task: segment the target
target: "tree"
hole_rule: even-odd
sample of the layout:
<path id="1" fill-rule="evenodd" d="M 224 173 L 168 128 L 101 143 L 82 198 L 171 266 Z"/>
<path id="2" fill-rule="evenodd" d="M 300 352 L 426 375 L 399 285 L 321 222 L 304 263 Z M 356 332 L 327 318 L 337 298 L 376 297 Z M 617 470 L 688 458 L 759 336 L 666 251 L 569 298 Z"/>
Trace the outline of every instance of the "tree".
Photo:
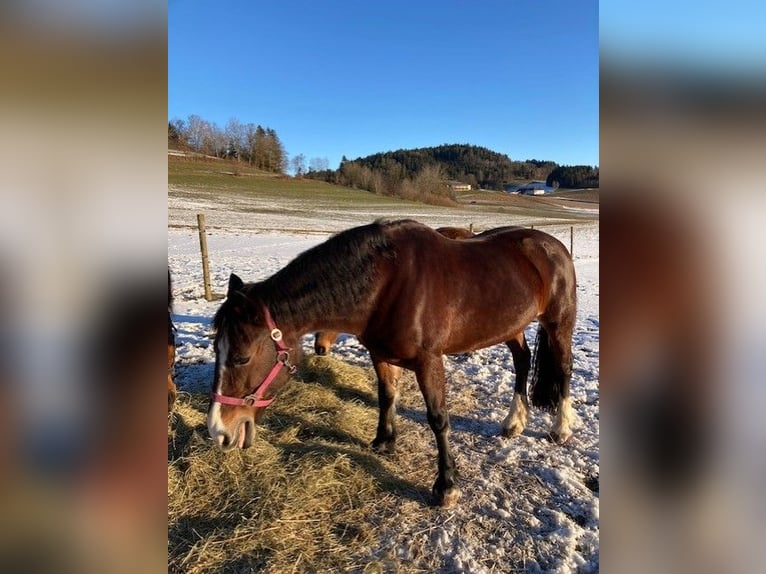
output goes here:
<path id="1" fill-rule="evenodd" d="M 177 148 L 185 147 L 188 143 L 186 141 L 186 127 L 183 120 L 176 118 L 168 123 L 168 142 Z"/>
<path id="2" fill-rule="evenodd" d="M 226 149 L 226 155 L 229 157 L 235 157 L 240 160 L 247 155 L 248 141 L 247 143 L 246 127 L 240 121 L 235 118 L 231 118 L 228 122 L 225 128 L 224 133 L 227 144 Z"/>
<path id="3" fill-rule="evenodd" d="M 242 154 L 242 158 L 246 160 L 251 165 L 253 165 L 253 161 L 255 150 L 255 141 L 256 125 L 249 123 L 243 127 L 244 147 Z"/>
<path id="4" fill-rule="evenodd" d="M 252 159 L 251 164 L 259 169 L 266 170 L 267 163 L 266 136 L 266 131 L 262 126 L 257 125 L 253 134 L 252 135 Z"/>
<path id="5" fill-rule="evenodd" d="M 305 157 L 303 154 L 299 154 L 292 157 L 290 161 L 290 165 L 292 170 L 295 177 L 302 177 L 306 170 L 306 164 Z"/>
<path id="6" fill-rule="evenodd" d="M 225 137 L 222 130 L 212 123 L 204 119 L 197 115 L 189 115 L 187 122 L 188 142 L 190 147 L 197 152 L 209 155 L 220 156 L 225 148 Z"/>
<path id="7" fill-rule="evenodd" d="M 205 135 L 209 130 L 209 126 L 208 122 L 199 116 L 193 114 L 188 116 L 186 127 L 187 141 L 192 150 L 199 152 L 202 152 Z"/>
<path id="8" fill-rule="evenodd" d="M 265 137 L 264 141 L 265 149 L 265 165 L 264 169 L 271 172 L 278 173 L 282 173 L 286 170 L 288 162 L 286 152 L 275 131 L 268 127 L 265 131 Z"/>
<path id="9" fill-rule="evenodd" d="M 415 187 L 422 196 L 437 196 L 454 198 L 454 192 L 449 185 L 446 180 L 443 168 L 437 164 L 433 164 L 425 167 L 417 174 L 413 181 Z"/>

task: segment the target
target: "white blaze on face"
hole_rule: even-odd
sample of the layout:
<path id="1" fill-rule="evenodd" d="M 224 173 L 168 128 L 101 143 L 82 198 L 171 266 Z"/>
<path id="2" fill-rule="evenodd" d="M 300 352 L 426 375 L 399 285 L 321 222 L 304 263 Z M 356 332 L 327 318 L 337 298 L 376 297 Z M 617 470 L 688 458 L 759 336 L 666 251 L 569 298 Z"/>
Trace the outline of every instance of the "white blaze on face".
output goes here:
<path id="1" fill-rule="evenodd" d="M 208 427 L 209 435 L 218 446 L 222 445 L 226 431 L 221 416 L 221 404 L 217 402 L 213 402 L 209 411 L 207 423 Z M 222 381 L 224 380 L 229 349 L 228 341 L 224 334 L 219 339 L 217 344 L 218 358 L 218 382 L 213 392 L 221 394 Z"/>

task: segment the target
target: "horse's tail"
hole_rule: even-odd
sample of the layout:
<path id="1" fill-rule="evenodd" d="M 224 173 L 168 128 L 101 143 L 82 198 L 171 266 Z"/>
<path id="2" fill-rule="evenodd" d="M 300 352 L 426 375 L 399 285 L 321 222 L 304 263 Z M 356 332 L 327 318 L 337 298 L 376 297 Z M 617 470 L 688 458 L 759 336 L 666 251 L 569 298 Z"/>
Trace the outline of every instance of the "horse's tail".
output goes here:
<path id="1" fill-rule="evenodd" d="M 175 327 L 172 321 L 172 315 L 171 317 L 173 299 L 172 295 L 172 291 L 171 276 L 169 266 L 168 269 L 168 344 L 170 345 L 175 343 L 174 335 Z"/>
<path id="2" fill-rule="evenodd" d="M 562 391 L 562 377 L 558 374 L 559 369 L 550 344 L 549 335 L 542 324 L 538 324 L 535 349 L 533 356 L 529 381 L 532 405 L 548 410 L 555 410 L 559 403 Z"/>
<path id="3" fill-rule="evenodd" d="M 168 269 L 168 311 L 171 312 L 172 310 L 172 304 L 173 300 L 172 291 L 171 276 L 169 266 Z"/>

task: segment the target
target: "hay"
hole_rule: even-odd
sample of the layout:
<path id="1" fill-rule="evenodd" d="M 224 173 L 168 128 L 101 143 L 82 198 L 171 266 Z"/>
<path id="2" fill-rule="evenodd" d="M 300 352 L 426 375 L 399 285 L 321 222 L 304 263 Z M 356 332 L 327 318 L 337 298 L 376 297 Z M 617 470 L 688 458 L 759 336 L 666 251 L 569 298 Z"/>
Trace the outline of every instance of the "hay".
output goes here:
<path id="1" fill-rule="evenodd" d="M 309 357 L 301 367 L 300 380 L 292 382 L 266 413 L 251 449 L 226 453 L 214 449 L 208 440 L 205 422 L 206 397 L 192 395 L 180 400 L 168 432 L 168 560 L 170 572 L 308 572 L 343 571 L 374 572 L 382 568 L 370 551 L 380 533 L 395 523 L 404 507 L 421 513 L 427 507 L 429 490 L 435 471 L 431 431 L 416 421 L 400 420 L 400 454 L 386 460 L 368 449 L 377 425 L 377 397 L 372 370 L 347 365 L 331 357 Z M 405 380 L 402 386 L 406 404 L 415 404 L 420 392 Z"/>

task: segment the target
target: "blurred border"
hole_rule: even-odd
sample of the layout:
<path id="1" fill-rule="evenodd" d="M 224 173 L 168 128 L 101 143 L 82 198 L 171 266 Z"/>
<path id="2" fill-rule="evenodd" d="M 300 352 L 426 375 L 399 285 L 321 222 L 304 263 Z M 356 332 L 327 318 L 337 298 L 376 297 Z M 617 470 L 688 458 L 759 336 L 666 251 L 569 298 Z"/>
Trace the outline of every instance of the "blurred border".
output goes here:
<path id="1" fill-rule="evenodd" d="M 766 147 L 766 79 L 761 68 L 709 66 L 668 51 L 658 59 L 656 45 L 647 45 L 648 58 L 634 51 L 630 58 L 601 45 L 601 295 L 602 464 L 601 481 L 603 541 L 601 558 L 605 571 L 690 573 L 760 571 L 760 544 L 766 537 L 766 506 L 761 489 L 766 480 L 766 418 L 762 413 L 766 391 L 758 364 L 764 341 L 764 260 L 766 201 L 764 186 Z M 720 27 L 716 34 L 731 33 Z"/>
<path id="2" fill-rule="evenodd" d="M 0 226 L 0 339 L 3 343 L 0 359 L 0 480 L 3 511 L 0 521 L 0 570 L 74 572 L 164 571 L 166 567 L 166 410 L 160 387 L 162 358 L 157 320 L 162 318 L 166 261 L 167 6 L 165 2 L 80 0 L 71 2 L 24 0 L 0 4 L 0 71 L 4 80 L 0 96 L 0 157 L 2 162 Z"/>

